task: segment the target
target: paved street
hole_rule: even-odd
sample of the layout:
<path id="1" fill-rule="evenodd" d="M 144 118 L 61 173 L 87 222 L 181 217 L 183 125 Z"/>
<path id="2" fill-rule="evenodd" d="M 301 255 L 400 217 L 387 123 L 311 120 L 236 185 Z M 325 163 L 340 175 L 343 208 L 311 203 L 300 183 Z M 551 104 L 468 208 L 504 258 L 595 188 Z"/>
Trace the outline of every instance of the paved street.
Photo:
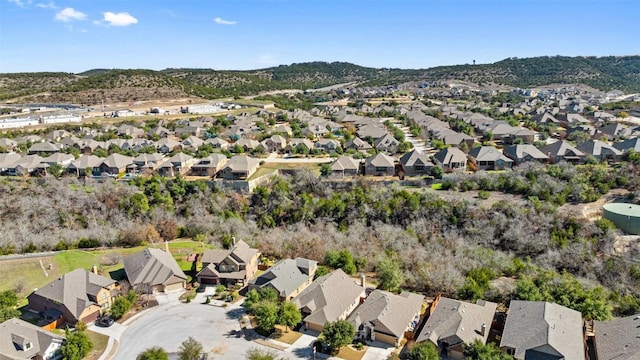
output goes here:
<path id="1" fill-rule="evenodd" d="M 205 296 L 212 293 L 215 288 L 208 288 L 205 293 L 199 293 L 191 303 L 187 304 L 178 300 L 179 293 L 158 296 L 159 305 L 136 315 L 122 324 L 117 323 L 105 329 L 91 324 L 90 330 L 110 336 L 110 345 L 101 360 L 134 360 L 139 353 L 153 346 L 160 346 L 170 353 L 170 359 L 176 359 L 175 353 L 179 350 L 180 344 L 190 336 L 201 342 L 210 359 L 244 359 L 247 349 L 257 348 L 277 353 L 279 358 L 290 359 L 313 359 L 310 345 L 317 339 L 313 334 L 303 334 L 292 346 L 270 340 L 278 347 L 286 350 L 278 350 L 248 340 L 240 335 L 240 327 L 239 318 L 245 314 L 244 308 L 236 304 L 230 304 L 226 307 L 222 307 L 222 302 L 214 301 L 210 304 L 204 304 Z M 364 358 L 368 360 L 386 359 L 391 349 L 370 348 Z M 116 350 L 112 351 L 112 345 Z M 112 357 L 108 355 L 115 353 Z"/>

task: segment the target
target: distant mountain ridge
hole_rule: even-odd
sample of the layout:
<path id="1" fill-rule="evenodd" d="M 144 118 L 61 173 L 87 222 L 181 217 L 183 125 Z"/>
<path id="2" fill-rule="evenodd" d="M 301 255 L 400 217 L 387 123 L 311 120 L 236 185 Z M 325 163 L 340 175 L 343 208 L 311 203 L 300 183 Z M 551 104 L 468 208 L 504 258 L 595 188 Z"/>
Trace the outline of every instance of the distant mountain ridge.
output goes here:
<path id="1" fill-rule="evenodd" d="M 285 65 L 263 69 L 238 71 L 203 69 L 171 68 L 159 71 L 140 69 L 92 69 L 79 74 L 57 73 L 22 73 L 0 74 L 0 101 L 26 96 L 28 101 L 95 103 L 103 99 L 114 101 L 131 101 L 173 97 L 196 96 L 210 99 L 229 96 L 253 95 L 263 91 L 286 89 L 303 89 L 318 88 L 343 83 L 354 82 L 366 85 L 380 85 L 416 81 L 459 80 L 482 84 L 497 83 L 520 87 L 540 86 L 555 83 L 572 83 L 585 84 L 601 90 L 618 89 L 629 92 L 640 92 L 640 56 L 579 57 L 548 56 L 529 58 L 510 58 L 491 64 L 443 66 L 426 69 L 395 69 L 366 67 L 344 62 L 313 62 Z"/>

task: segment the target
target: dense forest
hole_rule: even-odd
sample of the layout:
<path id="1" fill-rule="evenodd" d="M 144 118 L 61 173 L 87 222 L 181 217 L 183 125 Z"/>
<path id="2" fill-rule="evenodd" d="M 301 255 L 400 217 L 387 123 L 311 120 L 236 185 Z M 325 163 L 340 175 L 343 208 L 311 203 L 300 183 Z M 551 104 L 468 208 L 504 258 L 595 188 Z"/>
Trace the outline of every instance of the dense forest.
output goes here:
<path id="1" fill-rule="evenodd" d="M 204 182 L 187 182 L 180 178 L 169 180 L 160 177 L 140 178 L 124 183 L 69 179 L 3 180 L 0 184 L 0 210 L 4 235 L 0 242 L 2 254 L 101 246 L 133 246 L 179 237 L 194 237 L 221 247 L 229 246 L 232 235 L 258 247 L 266 256 L 277 258 L 303 256 L 352 273 L 359 271 L 378 271 L 379 264 L 394 264 L 402 274 L 402 287 L 430 294 L 441 293 L 458 298 L 506 301 L 512 298 L 555 301 L 579 310 L 588 318 L 606 319 L 613 314 L 628 314 L 640 310 L 640 267 L 624 256 L 614 256 L 611 251 L 617 230 L 606 220 L 588 222 L 557 209 L 563 201 L 586 202 L 595 199 L 570 190 L 577 185 L 586 194 L 601 194 L 610 188 L 625 187 L 633 192 L 637 190 L 634 181 L 622 182 L 621 178 L 635 179 L 635 165 L 629 163 L 613 171 L 600 164 L 587 169 L 563 164 L 549 170 L 533 167 L 508 173 L 511 184 L 520 183 L 519 187 L 507 186 L 504 174 L 486 175 L 465 182 L 455 177 L 445 178 L 448 187 L 461 191 L 471 187 L 514 193 L 514 201 L 495 201 L 490 207 L 467 197 L 443 196 L 433 190 L 382 186 L 361 179 L 338 189 L 309 172 L 301 171 L 290 177 L 276 178 L 250 195 L 233 193 Z M 552 192 L 547 195 L 538 186 Z"/>
<path id="2" fill-rule="evenodd" d="M 581 83 L 603 90 L 618 89 L 629 92 L 640 91 L 640 56 L 608 57 L 556 57 L 510 58 L 492 64 L 444 66 L 421 70 L 399 69 L 380 69 L 364 67 L 344 62 L 318 62 L 302 63 L 255 70 L 237 71 L 226 71 L 206 69 L 168 69 L 160 71 L 142 70 L 94 69 L 77 75 L 64 73 L 38 73 L 0 74 L 0 99 L 5 100 L 27 95 L 41 94 L 44 90 L 51 92 L 46 99 L 50 101 L 61 101 L 90 102 L 94 97 L 105 98 L 104 90 L 113 101 L 147 100 L 162 97 L 191 95 L 211 99 L 229 96 L 253 95 L 263 91 L 286 89 L 309 89 L 344 83 L 354 82 L 366 85 L 396 84 L 415 81 L 461 80 L 479 83 L 498 83 L 521 87 L 526 87 L 560 83 Z M 116 87 L 125 89 L 118 92 L 108 92 Z M 44 100 L 43 96 L 34 96 L 32 100 Z"/>

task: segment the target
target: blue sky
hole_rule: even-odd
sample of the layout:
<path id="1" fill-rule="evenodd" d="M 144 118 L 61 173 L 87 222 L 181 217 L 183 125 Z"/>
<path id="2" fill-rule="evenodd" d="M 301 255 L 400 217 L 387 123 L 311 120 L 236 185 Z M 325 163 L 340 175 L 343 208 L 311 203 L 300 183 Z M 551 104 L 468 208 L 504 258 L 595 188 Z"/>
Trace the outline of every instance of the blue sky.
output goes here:
<path id="1" fill-rule="evenodd" d="M 229 69 L 252 69 L 310 61 L 345 61 L 371 67 L 419 68 L 476 62 L 489 63 L 509 57 L 526 57 L 548 55 L 631 55 L 640 53 L 640 28 L 637 24 L 640 4 L 635 0 L 306 0 L 0 0 L 0 72 L 60 71 L 76 73 L 95 68 L 142 68 L 159 70 L 170 67 Z"/>

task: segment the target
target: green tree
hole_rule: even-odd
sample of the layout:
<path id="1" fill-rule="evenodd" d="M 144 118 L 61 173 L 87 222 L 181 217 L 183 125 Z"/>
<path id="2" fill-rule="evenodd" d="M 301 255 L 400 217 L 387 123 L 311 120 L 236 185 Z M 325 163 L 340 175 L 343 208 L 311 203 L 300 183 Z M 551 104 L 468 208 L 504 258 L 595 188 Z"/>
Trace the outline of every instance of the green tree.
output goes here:
<path id="1" fill-rule="evenodd" d="M 325 257 L 324 262 L 329 266 L 335 268 L 340 268 L 348 274 L 354 274 L 357 269 L 352 254 L 348 250 L 344 249 L 339 251 L 334 251 L 330 250 L 325 253 Z"/>
<path id="2" fill-rule="evenodd" d="M 18 303 L 18 298 L 17 294 L 13 291 L 9 290 L 5 290 L 7 291 L 0 292 L 0 307 L 16 307 Z"/>
<path id="3" fill-rule="evenodd" d="M 259 328 L 265 332 L 271 332 L 278 320 L 278 315 L 279 311 L 278 306 L 275 302 L 263 300 L 259 302 L 252 307 L 252 311 L 255 317 L 256 322 Z"/>
<path id="4" fill-rule="evenodd" d="M 283 302 L 280 307 L 278 322 L 283 325 L 285 325 L 286 331 L 288 333 L 289 328 L 293 327 L 299 323 L 302 319 L 301 312 L 297 309 L 296 305 L 290 302 Z"/>
<path id="5" fill-rule="evenodd" d="M 136 358 L 136 360 L 168 360 L 168 353 L 161 347 L 156 346 L 151 348 L 147 349 L 139 354 Z"/>
<path id="6" fill-rule="evenodd" d="M 376 267 L 376 271 L 379 282 L 379 287 L 384 290 L 391 291 L 395 291 L 399 288 L 403 281 L 403 274 L 397 262 L 392 259 L 386 258 L 378 263 Z"/>
<path id="7" fill-rule="evenodd" d="M 10 307 L 0 307 L 0 322 L 3 322 L 12 318 L 15 318 L 20 317 L 21 313 L 20 311 L 14 308 Z"/>
<path id="8" fill-rule="evenodd" d="M 243 306 L 248 309 L 252 308 L 254 304 L 258 303 L 260 300 L 260 296 L 259 292 L 255 289 L 252 289 L 247 292 L 245 297 L 244 299 Z"/>
<path id="9" fill-rule="evenodd" d="M 111 307 L 110 313 L 113 318 L 118 319 L 122 318 L 130 309 L 132 304 L 129 302 L 127 298 L 123 296 L 118 296 L 114 301 Z"/>
<path id="10" fill-rule="evenodd" d="M 190 336 L 180 345 L 178 353 L 178 360 L 199 360 L 203 353 L 203 345 L 192 337 Z"/>
<path id="11" fill-rule="evenodd" d="M 328 176 L 332 173 L 331 164 L 329 163 L 323 163 L 322 165 L 321 163 L 320 170 L 321 176 Z"/>
<path id="12" fill-rule="evenodd" d="M 79 328 L 72 332 L 68 327 L 65 331 L 66 340 L 64 344 L 61 348 L 61 352 L 65 360 L 80 360 L 85 358 L 93 348 L 93 344 L 88 336 L 84 331 Z"/>
<path id="13" fill-rule="evenodd" d="M 401 358 L 404 360 L 439 360 L 440 358 L 438 350 L 435 345 L 427 341 L 417 344 L 407 352 L 403 354 Z"/>
<path id="14" fill-rule="evenodd" d="M 53 163 L 48 169 L 48 173 L 57 178 L 61 176 L 63 174 L 64 170 L 64 169 L 60 164 L 56 163 Z"/>
<path id="15" fill-rule="evenodd" d="M 464 346 L 463 354 L 465 357 L 465 359 L 474 360 L 513 360 L 512 356 L 502 352 L 495 344 L 491 343 L 485 344 L 477 339 L 473 343 Z"/>
<path id="16" fill-rule="evenodd" d="M 345 346 L 351 343 L 355 334 L 355 328 L 353 324 L 345 320 L 337 320 L 339 321 L 325 323 L 322 331 L 319 337 L 320 341 L 326 342 L 333 351 L 338 351 L 343 346 Z"/>

